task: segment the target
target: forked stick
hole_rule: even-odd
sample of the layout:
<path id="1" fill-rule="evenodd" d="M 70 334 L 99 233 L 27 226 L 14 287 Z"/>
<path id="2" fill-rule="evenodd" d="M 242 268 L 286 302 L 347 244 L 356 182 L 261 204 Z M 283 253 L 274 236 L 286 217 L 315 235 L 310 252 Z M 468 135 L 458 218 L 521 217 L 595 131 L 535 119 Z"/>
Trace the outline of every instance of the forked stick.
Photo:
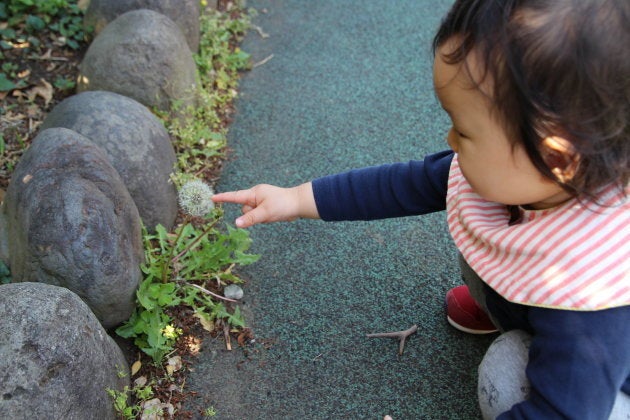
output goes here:
<path id="1" fill-rule="evenodd" d="M 400 340 L 399 351 L 399 355 L 403 354 L 405 342 L 408 336 L 409 336 L 417 331 L 418 327 L 417 325 L 413 325 L 413 326 L 406 330 L 393 332 L 377 333 L 367 334 L 367 338 L 396 338 Z"/>

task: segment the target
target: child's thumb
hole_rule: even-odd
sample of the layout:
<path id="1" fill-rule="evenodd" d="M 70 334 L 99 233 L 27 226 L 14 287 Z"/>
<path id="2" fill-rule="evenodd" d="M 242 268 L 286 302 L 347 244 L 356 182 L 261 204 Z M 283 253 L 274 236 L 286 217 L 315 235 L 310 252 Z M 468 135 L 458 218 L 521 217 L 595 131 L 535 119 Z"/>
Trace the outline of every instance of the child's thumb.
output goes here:
<path id="1" fill-rule="evenodd" d="M 254 225 L 260 223 L 264 222 L 265 218 L 264 217 L 264 209 L 258 207 L 251 210 L 239 217 L 235 221 L 235 225 L 239 228 L 246 228 Z"/>

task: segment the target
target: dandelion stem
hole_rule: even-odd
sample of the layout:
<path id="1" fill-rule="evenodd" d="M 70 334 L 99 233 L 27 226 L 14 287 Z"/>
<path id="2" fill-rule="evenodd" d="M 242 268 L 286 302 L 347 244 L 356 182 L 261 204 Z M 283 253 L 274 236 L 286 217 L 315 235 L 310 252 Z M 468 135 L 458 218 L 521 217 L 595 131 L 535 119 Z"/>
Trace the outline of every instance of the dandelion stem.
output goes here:
<path id="1" fill-rule="evenodd" d="M 198 243 L 199 243 L 201 239 L 205 237 L 216 224 L 219 220 L 215 220 L 210 223 L 198 237 L 184 248 L 180 253 L 171 260 L 171 265 L 175 264 L 178 260 L 194 247 Z"/>
<path id="2" fill-rule="evenodd" d="M 174 242 L 170 250 L 169 257 L 163 261 L 162 278 L 162 283 L 166 283 L 168 279 L 168 271 L 169 265 L 168 263 L 172 258 L 174 251 L 178 244 L 181 237 L 186 226 L 189 222 L 189 218 L 187 216 L 180 229 Z M 172 266 L 172 261 L 171 264 Z"/>
<path id="3" fill-rule="evenodd" d="M 200 286 L 193 283 L 184 282 L 188 285 L 196 288 L 200 290 L 204 293 L 208 294 L 219 299 L 230 302 L 237 302 L 237 301 L 217 294 L 206 289 Z"/>

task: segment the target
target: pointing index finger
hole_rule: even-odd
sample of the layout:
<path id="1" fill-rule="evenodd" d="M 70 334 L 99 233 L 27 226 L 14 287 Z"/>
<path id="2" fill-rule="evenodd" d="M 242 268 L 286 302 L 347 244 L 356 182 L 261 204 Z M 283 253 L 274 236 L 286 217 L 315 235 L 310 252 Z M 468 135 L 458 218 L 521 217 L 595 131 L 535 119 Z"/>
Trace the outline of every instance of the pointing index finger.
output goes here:
<path id="1" fill-rule="evenodd" d="M 255 206 L 255 195 L 250 188 L 249 190 L 245 190 L 231 191 L 217 194 L 213 195 L 212 200 L 215 202 L 224 202 Z"/>

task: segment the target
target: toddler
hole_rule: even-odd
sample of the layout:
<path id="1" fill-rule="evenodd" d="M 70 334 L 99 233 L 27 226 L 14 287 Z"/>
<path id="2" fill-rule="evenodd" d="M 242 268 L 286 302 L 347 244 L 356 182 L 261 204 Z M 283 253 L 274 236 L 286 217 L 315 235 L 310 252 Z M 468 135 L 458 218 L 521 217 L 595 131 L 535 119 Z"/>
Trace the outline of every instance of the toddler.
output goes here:
<path id="1" fill-rule="evenodd" d="M 450 150 L 426 156 L 423 160 L 360 169 L 325 177 L 289 189 L 260 184 L 250 189 L 216 194 L 213 201 L 240 203 L 244 213 L 236 221 L 237 227 L 306 217 L 327 220 L 365 220 L 413 215 L 445 210 L 450 232 L 459 251 L 464 284 L 446 293 L 448 323 L 462 331 L 481 334 L 501 331 L 479 367 L 479 401 L 484 418 L 519 419 L 573 418 L 582 419 L 630 418 L 630 205 L 628 201 L 630 76 L 630 2 L 623 0 L 457 0 L 439 28 L 434 41 L 434 86 L 437 97 L 453 123 L 446 137 Z"/>

